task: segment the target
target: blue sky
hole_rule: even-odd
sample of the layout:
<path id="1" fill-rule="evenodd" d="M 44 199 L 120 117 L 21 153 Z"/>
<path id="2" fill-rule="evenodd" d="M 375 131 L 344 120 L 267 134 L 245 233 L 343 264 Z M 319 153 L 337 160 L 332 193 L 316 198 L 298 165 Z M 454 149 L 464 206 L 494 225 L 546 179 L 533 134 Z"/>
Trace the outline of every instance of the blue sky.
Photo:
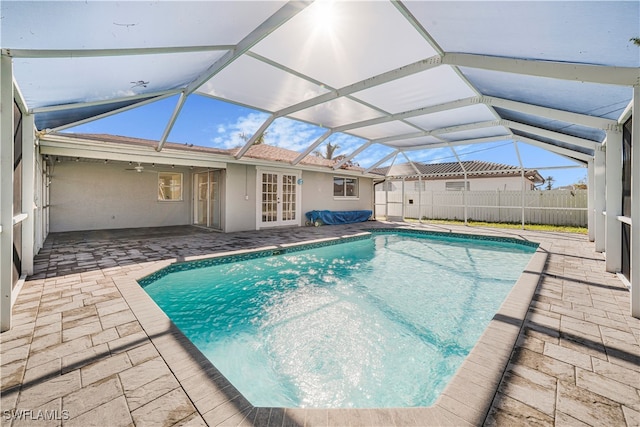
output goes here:
<path id="1" fill-rule="evenodd" d="M 244 145 L 243 135 L 251 136 L 267 118 L 268 114 L 241 106 L 192 94 L 187 100 L 168 138 L 169 142 L 188 143 L 201 146 L 228 148 Z M 69 129 L 65 132 L 84 133 L 104 133 L 156 140 L 160 139 L 176 104 L 177 98 L 173 97 Z M 268 129 L 265 138 L 265 143 L 301 152 L 317 139 L 326 130 L 301 122 L 284 118 L 276 120 Z M 508 140 L 493 143 L 457 146 L 456 151 L 461 160 L 480 160 L 518 166 L 518 157 L 513 143 Z M 539 148 L 520 143 L 518 147 L 519 153 L 525 167 L 536 168 L 563 166 L 576 166 L 574 162 Z M 553 187 L 573 184 L 586 179 L 586 168 L 538 170 L 543 177 L 553 176 L 554 180 Z M 436 163 L 457 161 L 449 148 L 406 152 L 407 157 L 413 161 Z M 354 159 L 360 166 L 369 167 L 394 149 L 377 144 L 374 144 Z M 339 146 L 336 155 L 350 153 L 366 141 L 346 134 L 334 134 L 326 141 Z M 407 159 L 400 154 L 395 162 L 403 162 Z M 324 144 L 317 148 L 323 150 Z"/>

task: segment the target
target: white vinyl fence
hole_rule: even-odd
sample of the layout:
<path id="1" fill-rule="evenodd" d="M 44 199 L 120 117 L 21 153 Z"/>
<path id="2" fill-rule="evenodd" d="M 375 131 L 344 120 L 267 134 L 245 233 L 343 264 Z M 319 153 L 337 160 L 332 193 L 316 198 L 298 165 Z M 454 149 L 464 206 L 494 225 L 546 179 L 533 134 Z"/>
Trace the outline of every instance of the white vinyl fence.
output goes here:
<path id="1" fill-rule="evenodd" d="M 466 203 L 466 219 L 470 221 L 521 223 L 524 215 L 524 222 L 530 224 L 564 225 L 571 226 L 587 226 L 587 190 L 571 190 L 524 191 L 524 194 L 520 191 L 408 191 L 394 190 L 396 191 L 375 191 L 375 217 L 411 218 L 418 219 L 441 219 L 464 220 Z"/>

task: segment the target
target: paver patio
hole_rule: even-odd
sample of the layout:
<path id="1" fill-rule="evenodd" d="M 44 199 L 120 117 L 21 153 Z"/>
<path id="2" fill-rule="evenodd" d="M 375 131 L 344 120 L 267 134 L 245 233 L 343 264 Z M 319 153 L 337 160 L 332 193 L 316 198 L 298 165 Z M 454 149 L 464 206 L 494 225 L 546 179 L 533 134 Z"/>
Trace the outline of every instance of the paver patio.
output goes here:
<path id="1" fill-rule="evenodd" d="M 543 243 L 547 258 L 532 301 L 525 301 L 525 320 L 499 314 L 491 327 L 494 340 L 510 354 L 507 367 L 492 358 L 493 349 L 480 342 L 461 373 L 441 398 L 436 410 L 408 409 L 347 409 L 337 410 L 254 408 L 181 334 L 149 299 L 134 280 L 171 262 L 239 250 L 261 248 L 358 233 L 372 227 L 409 226 L 405 224 L 372 222 L 339 226 L 305 227 L 222 234 L 194 227 L 177 227 L 50 234 L 35 262 L 36 272 L 25 284 L 14 308 L 13 329 L 0 335 L 2 425 L 102 426 L 307 425 L 539 425 L 640 426 L 640 321 L 629 316 L 629 292 L 615 275 L 604 272 L 604 258 L 583 235 L 431 225 L 411 225 L 417 228 L 516 237 Z M 468 404 L 479 394 L 485 396 L 477 405 Z M 515 348 L 509 340 L 508 333 L 518 337 Z"/>

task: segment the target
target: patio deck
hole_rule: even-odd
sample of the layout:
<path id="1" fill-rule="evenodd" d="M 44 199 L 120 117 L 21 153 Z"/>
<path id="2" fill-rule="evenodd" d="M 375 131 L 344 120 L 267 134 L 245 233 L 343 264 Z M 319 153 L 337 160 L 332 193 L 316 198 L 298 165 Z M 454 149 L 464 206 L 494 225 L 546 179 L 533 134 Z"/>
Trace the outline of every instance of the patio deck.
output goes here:
<path id="1" fill-rule="evenodd" d="M 473 349 L 474 359 L 468 361 L 434 408 L 311 410 L 252 407 L 163 315 L 134 280 L 174 261 L 232 251 L 261 248 L 357 233 L 371 227 L 410 226 L 406 224 L 370 222 L 340 226 L 304 227 L 223 234 L 192 227 L 178 227 L 51 234 L 35 260 L 36 272 L 25 284 L 15 304 L 12 329 L 0 335 L 2 380 L 2 425 L 112 426 L 297 425 L 541 425 L 640 426 L 640 321 L 629 316 L 629 293 L 615 275 L 604 272 L 604 259 L 582 235 L 435 225 L 411 226 L 416 228 L 517 237 L 542 243 L 547 257 L 540 274 L 533 275 L 534 300 L 524 295 L 523 317 L 496 316 L 497 326 L 492 330 L 499 352 L 483 341 Z M 517 301 L 505 308 L 515 313 Z M 508 335 L 518 339 L 514 348 Z M 500 362 L 500 350 L 508 356 Z"/>

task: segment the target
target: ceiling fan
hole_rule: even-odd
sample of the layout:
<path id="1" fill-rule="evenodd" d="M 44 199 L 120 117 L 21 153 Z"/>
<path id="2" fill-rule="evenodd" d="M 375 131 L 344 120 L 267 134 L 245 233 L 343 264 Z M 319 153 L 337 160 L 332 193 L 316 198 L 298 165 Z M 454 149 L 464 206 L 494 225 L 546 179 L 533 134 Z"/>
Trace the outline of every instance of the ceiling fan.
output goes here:
<path id="1" fill-rule="evenodd" d="M 136 173 L 149 172 L 153 172 L 151 171 L 145 171 L 144 165 L 143 167 L 139 161 L 137 164 L 137 165 L 132 168 L 128 168 L 124 170 L 133 171 L 135 171 Z"/>

